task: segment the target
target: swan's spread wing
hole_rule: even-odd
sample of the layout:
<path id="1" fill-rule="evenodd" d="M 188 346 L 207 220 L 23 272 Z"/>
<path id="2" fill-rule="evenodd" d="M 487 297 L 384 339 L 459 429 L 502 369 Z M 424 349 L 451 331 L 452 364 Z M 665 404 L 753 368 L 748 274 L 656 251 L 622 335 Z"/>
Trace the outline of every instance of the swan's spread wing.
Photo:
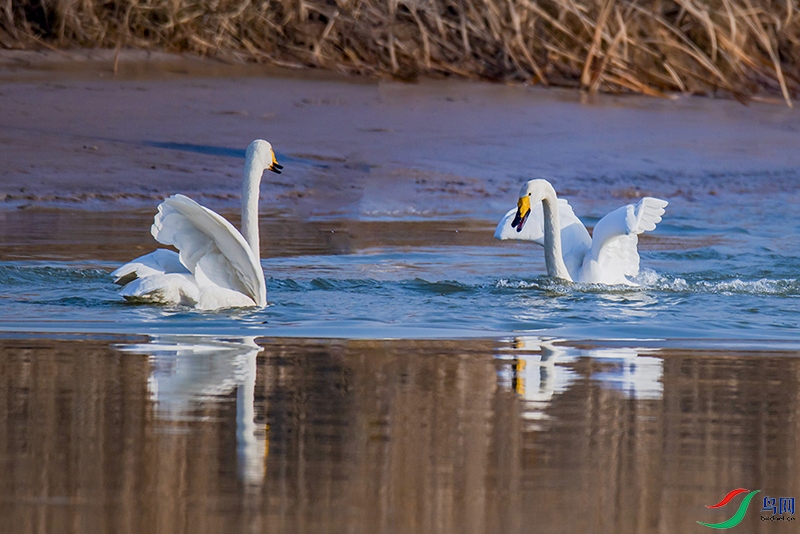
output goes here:
<path id="1" fill-rule="evenodd" d="M 601 219 L 594 228 L 592 239 L 592 251 L 591 258 L 597 263 L 602 279 L 595 279 L 600 275 L 596 273 L 592 282 L 613 284 L 626 283 L 625 276 L 635 276 L 639 273 L 638 234 L 653 230 L 660 221 L 668 202 L 651 197 L 644 197 L 636 204 L 629 204 L 611 212 Z"/>
<path id="2" fill-rule="evenodd" d="M 173 251 L 166 249 L 158 249 L 151 253 L 140 257 L 116 269 L 111 274 L 116 284 L 125 285 L 138 278 L 168 273 L 180 273 L 188 275 L 191 274 L 181 262 L 178 254 Z"/>
<path id="3" fill-rule="evenodd" d="M 531 212 L 521 232 L 518 232 L 511 224 L 515 217 L 518 208 L 512 209 L 506 213 L 498 224 L 494 236 L 497 240 L 517 240 L 532 241 L 542 246 L 544 245 L 543 222 L 543 216 L 541 212 L 541 205 L 531 206 Z M 537 206 L 540 212 L 537 215 Z"/>
<path id="4" fill-rule="evenodd" d="M 544 216 L 543 205 L 540 201 L 531 206 L 531 212 L 520 233 L 511 225 L 516 213 L 516 208 L 506 213 L 497 226 L 494 237 L 500 240 L 517 240 L 532 241 L 544 247 Z M 567 200 L 558 198 L 558 207 L 563 240 L 568 233 L 572 239 L 584 240 L 581 234 L 585 234 L 585 243 L 590 242 L 590 237 L 583 224 L 574 213 Z M 569 232 L 564 233 L 566 228 L 570 228 Z"/>
<path id="5" fill-rule="evenodd" d="M 238 230 L 221 216 L 183 195 L 173 195 L 160 204 L 151 231 L 155 239 L 161 243 L 175 246 L 180 251 L 180 262 L 194 274 L 201 293 L 210 295 L 214 293 L 228 294 L 234 299 L 236 293 L 244 294 L 259 306 L 266 306 L 266 289 L 262 270 L 250 248 Z M 231 301 L 230 305 L 243 305 Z"/>
<path id="6" fill-rule="evenodd" d="M 661 220 L 668 202 L 651 197 L 644 197 L 636 204 L 629 204 L 611 212 L 601 219 L 595 227 L 593 237 L 594 245 L 603 245 L 606 240 L 623 235 L 637 234 L 653 230 Z"/>

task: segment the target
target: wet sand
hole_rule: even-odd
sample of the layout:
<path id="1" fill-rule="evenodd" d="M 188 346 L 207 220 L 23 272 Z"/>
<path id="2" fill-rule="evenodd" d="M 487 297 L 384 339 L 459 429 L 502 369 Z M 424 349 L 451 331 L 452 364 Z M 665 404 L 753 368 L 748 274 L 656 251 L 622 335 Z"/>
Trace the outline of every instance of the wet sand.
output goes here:
<path id="1" fill-rule="evenodd" d="M 315 71 L 278 71 L 256 66 L 228 66 L 208 61 L 126 55 L 120 60 L 117 75 L 111 73 L 113 54 L 77 62 L 52 54 L 0 53 L 0 161 L 0 204 L 9 207 L 68 204 L 91 209 L 150 206 L 174 191 L 211 199 L 219 205 L 237 204 L 243 149 L 253 138 L 266 138 L 274 144 L 285 167 L 285 174 L 265 176 L 262 207 L 295 216 L 363 218 L 423 216 L 466 216 L 496 220 L 509 206 L 522 180 L 545 176 L 564 194 L 589 207 L 647 194 L 691 200 L 731 192 L 778 192 L 791 186 L 800 167 L 800 130 L 797 112 L 777 105 L 682 97 L 674 101 L 640 97 L 599 96 L 584 104 L 576 91 L 439 80 L 411 84 L 342 77 Z"/>
<path id="2" fill-rule="evenodd" d="M 146 208 L 122 211 L 33 207 L 23 210 L 0 210 L 0 258 L 13 261 L 24 260 L 82 262 L 108 261 L 113 262 L 129 261 L 133 255 L 149 252 L 158 245 L 149 234 L 154 210 Z M 432 220 L 418 219 L 407 221 L 324 219 L 307 221 L 272 212 L 263 213 L 261 224 L 263 258 L 289 256 L 345 254 L 381 247 L 403 247 L 408 249 L 432 246 L 494 246 L 497 242 L 493 237 L 494 225 L 490 222 L 467 220 Z M 238 226 L 240 215 L 236 208 L 220 209 L 221 214 Z"/>

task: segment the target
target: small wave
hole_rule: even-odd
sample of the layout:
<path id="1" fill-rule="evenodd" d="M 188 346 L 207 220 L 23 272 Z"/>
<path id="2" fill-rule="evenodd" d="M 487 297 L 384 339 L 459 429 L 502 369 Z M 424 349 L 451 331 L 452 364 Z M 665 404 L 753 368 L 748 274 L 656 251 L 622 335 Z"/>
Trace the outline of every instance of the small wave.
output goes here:
<path id="1" fill-rule="evenodd" d="M 642 269 L 638 275 L 632 280 L 639 285 L 636 289 L 653 289 L 668 292 L 684 292 L 691 291 L 690 286 L 684 278 L 680 277 L 671 278 L 666 276 L 661 275 L 654 271 L 649 269 Z"/>
<path id="2" fill-rule="evenodd" d="M 738 279 L 727 281 L 715 282 L 697 281 L 695 287 L 700 290 L 704 290 L 711 293 L 730 294 L 773 295 L 787 296 L 800 295 L 800 283 L 795 279 L 778 280 L 764 279 L 752 281 L 745 281 Z"/>
<path id="3" fill-rule="evenodd" d="M 682 292 L 716 294 L 736 294 L 774 296 L 789 296 L 800 295 L 800 280 L 792 278 L 784 279 L 775 279 L 763 278 L 756 280 L 743 280 L 739 278 L 724 280 L 710 280 L 706 279 L 690 280 L 680 277 L 668 277 L 657 273 L 651 270 L 643 270 L 636 280 L 644 290 L 653 289 L 670 292 Z"/>
<path id="4" fill-rule="evenodd" d="M 474 290 L 474 286 L 453 280 L 447 280 L 432 282 L 419 278 L 413 280 L 400 283 L 404 288 L 419 292 L 437 294 L 439 295 L 466 292 Z"/>
<path id="5" fill-rule="evenodd" d="M 583 293 L 612 293 L 638 291 L 644 287 L 627 285 L 616 285 L 596 284 L 567 282 L 546 277 L 543 277 L 532 281 L 521 280 L 517 281 L 511 281 L 507 279 L 501 279 L 496 282 L 495 287 L 499 289 L 521 289 L 528 290 L 532 289 L 550 293 L 562 294 Z"/>
<path id="6" fill-rule="evenodd" d="M 310 285 L 312 289 L 326 290 L 355 291 L 369 289 L 369 290 L 376 289 L 382 286 L 381 282 L 371 279 L 342 279 L 320 278 L 316 278 L 310 281 Z"/>
<path id="7" fill-rule="evenodd" d="M 290 291 L 299 290 L 303 289 L 303 285 L 292 279 L 280 279 L 273 277 L 267 279 L 267 290 L 281 289 L 290 290 Z"/>
<path id="8" fill-rule="evenodd" d="M 659 274 L 651 270 L 644 270 L 633 280 L 638 286 L 567 283 L 547 278 L 532 281 L 499 279 L 494 286 L 500 289 L 514 289 L 535 290 L 567 294 L 572 293 L 612 293 L 646 291 L 657 291 L 675 293 L 735 294 L 774 296 L 800 296 L 800 279 L 774 279 L 744 280 L 738 279 L 713 281 L 709 280 L 699 280 L 689 281 L 682 277 L 670 277 Z"/>
<path id="9" fill-rule="evenodd" d="M 6 265 L 0 267 L 0 284 L 9 286 L 22 285 L 37 285 L 44 282 L 48 285 L 55 283 L 65 284 L 70 283 L 79 283 L 101 281 L 111 282 L 108 272 L 100 269 L 82 269 L 46 266 L 30 266 Z"/>
<path id="10" fill-rule="evenodd" d="M 0 287 L 8 291 L 2 296 L 14 303 L 36 304 L 50 307 L 65 308 L 93 308 L 119 304 L 115 299 L 115 287 L 107 271 L 95 268 L 80 268 L 65 266 L 41 265 L 0 265 Z"/>
<path id="11" fill-rule="evenodd" d="M 389 291 L 397 289 L 419 293 L 447 294 L 472 291 L 481 287 L 459 282 L 454 280 L 430 281 L 419 278 L 409 280 L 391 281 L 384 281 L 372 279 L 339 279 L 323 277 L 319 277 L 306 282 L 301 282 L 291 279 L 283 279 L 269 278 L 268 289 L 276 289 L 294 291 L 316 290 L 327 291 L 361 292 L 365 291 L 373 293 L 380 290 Z"/>
<path id="12" fill-rule="evenodd" d="M 109 307 L 107 306 L 118 307 L 126 304 L 123 302 L 117 302 L 108 300 L 107 295 L 103 295 L 95 298 L 83 297 L 64 297 L 48 299 L 49 298 L 39 298 L 38 303 L 50 306 L 76 308 L 94 308 L 102 306 Z"/>
<path id="13" fill-rule="evenodd" d="M 511 281 L 507 279 L 501 279 L 496 282 L 495 286 L 500 289 L 504 289 L 508 288 L 513 289 L 541 289 L 541 285 L 537 283 L 531 283 L 523 280 L 515 281 Z"/>

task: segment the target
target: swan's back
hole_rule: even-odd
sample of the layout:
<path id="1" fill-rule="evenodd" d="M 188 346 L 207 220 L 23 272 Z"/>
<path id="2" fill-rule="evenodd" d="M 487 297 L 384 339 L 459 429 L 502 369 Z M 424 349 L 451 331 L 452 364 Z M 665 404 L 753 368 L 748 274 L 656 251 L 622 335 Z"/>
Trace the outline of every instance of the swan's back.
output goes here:
<path id="1" fill-rule="evenodd" d="M 159 243 L 175 246 L 179 250 L 180 262 L 193 274 L 199 289 L 201 301 L 199 307 L 209 309 L 229 306 L 266 305 L 266 290 L 262 268 L 241 233 L 229 222 L 218 214 L 183 195 L 173 195 L 160 204 L 150 232 Z M 253 301 L 248 305 L 247 300 Z"/>

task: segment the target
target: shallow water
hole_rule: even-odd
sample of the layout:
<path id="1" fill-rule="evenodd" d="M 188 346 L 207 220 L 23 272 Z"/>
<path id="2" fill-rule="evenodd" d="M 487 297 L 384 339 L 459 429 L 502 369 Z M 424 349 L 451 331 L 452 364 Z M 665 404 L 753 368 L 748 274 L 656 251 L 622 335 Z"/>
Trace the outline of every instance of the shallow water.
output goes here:
<path id="1" fill-rule="evenodd" d="M 640 240 L 642 272 L 636 288 L 559 283 L 544 277 L 542 249 L 532 244 L 495 241 L 492 237 L 494 221 L 454 218 L 382 219 L 368 220 L 328 219 L 297 220 L 267 213 L 262 224 L 269 307 L 263 310 L 239 310 L 208 313 L 130 305 L 120 299 L 107 273 L 124 261 L 154 248 L 148 229 L 152 214 L 143 211 L 126 213 L 30 209 L 3 213 L 8 232 L 0 238 L 0 297 L 0 330 L 151 334 L 156 333 L 200 333 L 261 336 L 379 338 L 428 338 L 497 337 L 532 333 L 575 340 L 632 339 L 673 347 L 678 342 L 698 347 L 798 348 L 800 341 L 800 248 L 792 237 L 800 226 L 800 216 L 793 206 L 798 193 L 790 191 L 777 196 L 728 195 L 725 201 L 690 203 L 679 199 L 667 208 L 664 222 Z M 773 206 L 781 203 L 781 232 L 776 229 Z"/>

